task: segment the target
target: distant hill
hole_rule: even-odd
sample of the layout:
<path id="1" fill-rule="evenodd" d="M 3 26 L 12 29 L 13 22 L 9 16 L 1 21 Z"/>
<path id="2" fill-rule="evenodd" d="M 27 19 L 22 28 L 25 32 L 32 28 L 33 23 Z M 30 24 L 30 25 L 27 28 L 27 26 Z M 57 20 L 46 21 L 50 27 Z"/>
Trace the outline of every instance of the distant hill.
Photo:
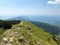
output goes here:
<path id="1" fill-rule="evenodd" d="M 0 19 L 6 19 L 4 17 L 0 16 Z"/>
<path id="2" fill-rule="evenodd" d="M 35 15 L 37 16 L 29 16 L 27 17 L 33 21 L 39 22 L 50 23 L 51 24 L 60 26 L 60 16 L 56 15 L 54 16 L 50 15 L 52 16 L 39 16 Z"/>
<path id="3" fill-rule="evenodd" d="M 1 35 L 0 40 L 0 44 L 5 45 L 58 45 L 58 43 L 56 37 L 53 36 L 47 32 L 43 31 L 43 29 L 39 28 L 33 24 L 29 22 L 25 21 L 21 21 L 20 23 L 12 26 L 12 28 L 7 30 Z"/>
<path id="4" fill-rule="evenodd" d="M 6 20 L 30 20 L 25 16 L 19 16 L 12 18 Z"/>
<path id="5" fill-rule="evenodd" d="M 8 19 L 10 20 L 14 20 L 18 19 L 19 20 L 23 20 L 34 21 L 39 22 L 50 23 L 51 24 L 60 26 L 60 16 L 56 15 L 54 16 L 50 15 L 52 16 L 46 16 L 48 15 L 44 16 L 35 15 L 32 15 L 28 16 L 19 16 Z"/>

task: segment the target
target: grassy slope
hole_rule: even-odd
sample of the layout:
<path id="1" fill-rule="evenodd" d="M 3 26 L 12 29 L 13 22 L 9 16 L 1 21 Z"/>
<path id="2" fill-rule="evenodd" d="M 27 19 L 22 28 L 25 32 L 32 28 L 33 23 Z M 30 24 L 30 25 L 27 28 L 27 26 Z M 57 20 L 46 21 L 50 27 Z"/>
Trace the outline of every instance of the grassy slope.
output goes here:
<path id="1" fill-rule="evenodd" d="M 57 38 L 60 45 L 60 34 L 59 35 L 58 33 Z"/>
<path id="2" fill-rule="evenodd" d="M 13 43 L 11 43 L 12 45 L 24 45 L 24 44 L 27 44 L 27 45 L 38 45 L 38 41 L 40 45 L 57 45 L 56 41 L 55 40 L 53 40 L 53 36 L 48 33 L 44 32 L 41 28 L 39 28 L 34 25 L 28 22 L 25 22 L 24 20 L 23 25 L 20 30 L 17 30 L 17 28 L 20 28 L 20 24 L 17 24 L 17 25 L 13 25 L 13 27 L 10 30 L 8 30 L 3 33 L 3 37 L 5 37 L 9 39 L 11 38 L 14 37 L 15 40 L 18 40 L 20 37 L 23 37 L 24 38 L 24 41 L 19 43 L 15 43 L 14 40 Z M 31 30 L 28 30 L 26 27 L 27 27 L 28 24 L 30 26 Z M 15 32 L 19 32 L 17 34 L 14 34 Z M 11 35 L 10 37 L 9 35 Z M 18 35 L 17 37 L 16 35 Z M 24 41 L 26 41 L 24 42 Z M 5 43 L 4 44 L 5 44 Z"/>
<path id="3" fill-rule="evenodd" d="M 54 35 L 58 35 L 60 32 L 60 27 L 55 25 L 50 24 L 41 22 L 35 22 L 33 21 L 30 23 L 34 24 L 39 27 L 44 29 L 46 31 Z"/>

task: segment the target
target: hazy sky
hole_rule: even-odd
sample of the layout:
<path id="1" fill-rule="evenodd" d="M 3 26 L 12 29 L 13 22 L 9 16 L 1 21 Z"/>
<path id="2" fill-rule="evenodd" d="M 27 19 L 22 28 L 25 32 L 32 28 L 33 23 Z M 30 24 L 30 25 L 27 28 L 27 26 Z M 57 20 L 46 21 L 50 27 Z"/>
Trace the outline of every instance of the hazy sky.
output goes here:
<path id="1" fill-rule="evenodd" d="M 60 0 L 0 0 L 0 16 L 7 17 L 11 17 L 21 15 L 60 15 Z"/>

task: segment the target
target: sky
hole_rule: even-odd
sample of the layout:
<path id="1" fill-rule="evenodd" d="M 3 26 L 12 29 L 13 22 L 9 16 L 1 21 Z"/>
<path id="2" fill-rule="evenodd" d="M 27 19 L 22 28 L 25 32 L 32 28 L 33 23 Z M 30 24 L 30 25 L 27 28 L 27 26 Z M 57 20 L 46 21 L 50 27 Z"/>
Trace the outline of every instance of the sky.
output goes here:
<path id="1" fill-rule="evenodd" d="M 0 17 L 6 17 L 4 18 L 15 17 L 21 15 L 60 15 L 60 0 L 0 0 Z"/>

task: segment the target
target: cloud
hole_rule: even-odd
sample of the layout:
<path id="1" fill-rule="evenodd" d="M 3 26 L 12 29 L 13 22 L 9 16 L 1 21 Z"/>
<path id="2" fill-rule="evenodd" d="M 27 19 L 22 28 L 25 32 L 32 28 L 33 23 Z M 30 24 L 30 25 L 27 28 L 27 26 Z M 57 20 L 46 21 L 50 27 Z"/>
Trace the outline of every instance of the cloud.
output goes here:
<path id="1" fill-rule="evenodd" d="M 60 0 L 57 0 L 53 1 L 49 1 L 46 3 L 51 4 L 60 4 Z"/>

